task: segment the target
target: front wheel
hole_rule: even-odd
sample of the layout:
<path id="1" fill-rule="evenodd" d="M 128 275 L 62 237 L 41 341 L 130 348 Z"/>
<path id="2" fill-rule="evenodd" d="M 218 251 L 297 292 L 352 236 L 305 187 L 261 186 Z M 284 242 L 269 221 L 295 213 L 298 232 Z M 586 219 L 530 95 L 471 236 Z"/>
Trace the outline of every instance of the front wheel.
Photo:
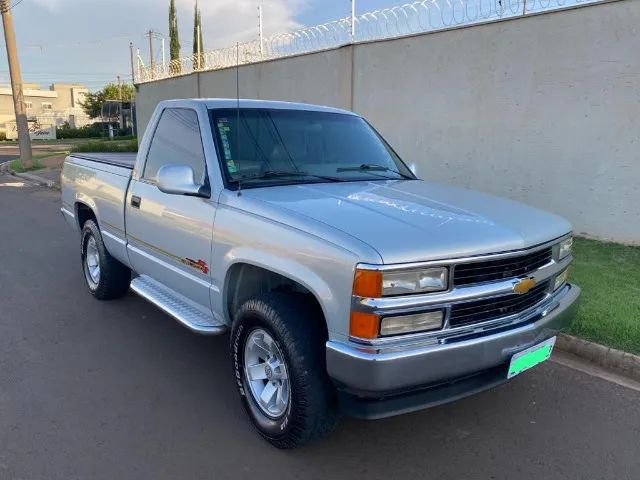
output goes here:
<path id="1" fill-rule="evenodd" d="M 249 299 L 241 305 L 236 314 L 231 336 L 231 352 L 236 383 L 244 406 L 253 424 L 262 437 L 278 448 L 294 448 L 324 436 L 334 428 L 337 420 L 337 404 L 335 390 L 326 372 L 324 347 L 326 339 L 322 317 L 315 304 L 302 295 L 290 293 L 273 292 Z"/>

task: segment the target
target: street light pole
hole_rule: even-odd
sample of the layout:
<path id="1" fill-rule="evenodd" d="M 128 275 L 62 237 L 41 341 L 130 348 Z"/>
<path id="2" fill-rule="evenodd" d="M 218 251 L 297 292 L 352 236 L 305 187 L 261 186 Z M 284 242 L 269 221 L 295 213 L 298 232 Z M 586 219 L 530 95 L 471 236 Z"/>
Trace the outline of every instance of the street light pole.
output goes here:
<path id="1" fill-rule="evenodd" d="M 13 24 L 10 8 L 8 0 L 0 0 L 0 10 L 1 10 L 10 75 L 15 113 L 21 163 L 24 168 L 30 168 L 32 165 L 32 157 L 31 142 L 29 131 L 23 92 L 23 87 Z"/>
<path id="2" fill-rule="evenodd" d="M 131 41 L 129 45 L 130 51 L 130 56 L 131 70 L 132 84 L 135 84 L 136 80 L 134 64 L 134 46 L 132 42 Z"/>

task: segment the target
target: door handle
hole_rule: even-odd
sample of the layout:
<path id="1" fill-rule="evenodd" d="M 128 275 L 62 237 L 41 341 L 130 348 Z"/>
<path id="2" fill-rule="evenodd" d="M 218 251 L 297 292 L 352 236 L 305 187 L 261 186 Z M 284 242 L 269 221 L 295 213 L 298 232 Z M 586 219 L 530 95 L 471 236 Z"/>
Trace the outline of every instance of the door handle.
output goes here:
<path id="1" fill-rule="evenodd" d="M 130 205 L 135 208 L 140 208 L 141 201 L 141 197 L 133 195 L 132 194 Z"/>

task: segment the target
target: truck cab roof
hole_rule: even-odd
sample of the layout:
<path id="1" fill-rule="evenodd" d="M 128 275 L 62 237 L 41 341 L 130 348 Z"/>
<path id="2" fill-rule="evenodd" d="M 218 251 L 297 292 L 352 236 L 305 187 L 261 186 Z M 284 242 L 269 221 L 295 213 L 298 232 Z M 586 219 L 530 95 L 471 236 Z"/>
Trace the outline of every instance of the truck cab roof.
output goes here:
<path id="1" fill-rule="evenodd" d="M 160 106 L 165 107 L 171 106 L 176 107 L 183 107 L 203 104 L 209 109 L 224 109 L 235 108 L 239 105 L 241 109 L 261 108 L 268 109 L 299 110 L 312 111 L 356 115 L 356 114 L 347 110 L 331 107 L 304 103 L 266 100 L 246 99 L 224 98 L 193 98 L 189 99 L 166 100 L 159 103 Z"/>

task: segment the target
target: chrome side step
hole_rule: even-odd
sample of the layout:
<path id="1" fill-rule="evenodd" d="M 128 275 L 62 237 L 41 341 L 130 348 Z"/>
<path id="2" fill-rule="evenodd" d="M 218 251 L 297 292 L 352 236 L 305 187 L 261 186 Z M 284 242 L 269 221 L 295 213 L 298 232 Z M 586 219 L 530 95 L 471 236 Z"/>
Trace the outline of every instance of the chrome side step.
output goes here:
<path id="1" fill-rule="evenodd" d="M 140 275 L 131 281 L 130 287 L 133 291 L 173 317 L 181 323 L 193 331 L 201 334 L 216 335 L 221 334 L 227 331 L 228 327 L 224 324 L 220 322 L 210 313 L 194 303 L 182 295 L 170 289 L 159 282 L 146 275 Z"/>

